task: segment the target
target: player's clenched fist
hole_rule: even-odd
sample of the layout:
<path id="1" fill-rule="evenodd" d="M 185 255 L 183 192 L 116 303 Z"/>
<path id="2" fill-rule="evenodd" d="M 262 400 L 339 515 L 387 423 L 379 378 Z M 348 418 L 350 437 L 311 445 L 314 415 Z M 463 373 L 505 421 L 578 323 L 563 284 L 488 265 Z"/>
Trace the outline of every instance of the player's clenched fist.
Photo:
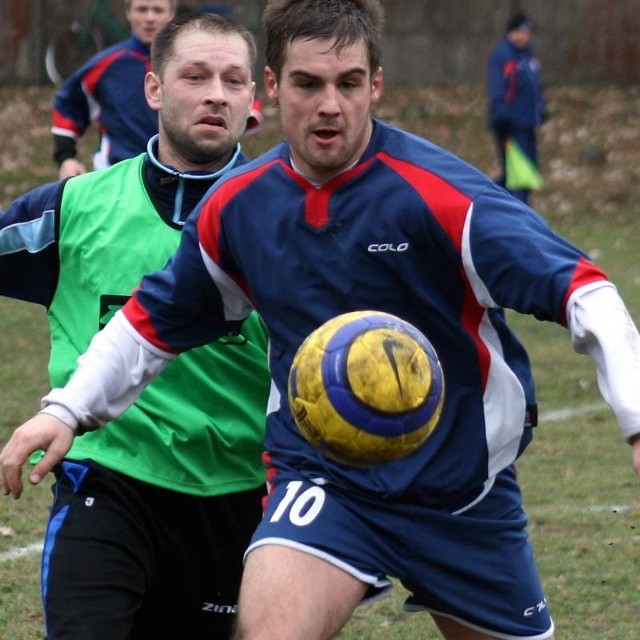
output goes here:
<path id="1" fill-rule="evenodd" d="M 29 481 L 33 484 L 38 484 L 42 479 L 66 454 L 69 450 L 73 441 L 74 433 L 70 427 L 56 417 L 44 413 L 40 413 L 16 429 L 7 443 L 0 453 L 0 486 L 4 495 L 11 495 L 15 498 L 19 497 L 23 489 L 22 478 L 22 467 L 28 460 L 31 454 L 40 449 L 45 450 L 45 455 L 38 464 L 34 466 L 29 475 Z"/>

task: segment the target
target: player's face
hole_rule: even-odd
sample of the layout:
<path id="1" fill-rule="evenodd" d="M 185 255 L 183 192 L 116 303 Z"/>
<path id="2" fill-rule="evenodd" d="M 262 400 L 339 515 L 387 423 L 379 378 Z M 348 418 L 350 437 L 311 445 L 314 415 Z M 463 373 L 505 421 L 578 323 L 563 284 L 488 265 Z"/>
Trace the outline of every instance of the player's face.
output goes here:
<path id="1" fill-rule="evenodd" d="M 279 106 L 283 130 L 290 143 L 293 161 L 300 172 L 317 179 L 326 180 L 355 163 L 367 146 L 372 130 L 370 107 L 379 99 L 382 89 L 382 69 L 377 69 L 372 75 L 369 67 L 367 49 L 363 40 L 336 52 L 331 39 L 296 39 L 289 47 L 279 82 L 270 68 L 265 70 L 265 88 L 271 100 Z"/>
<path id="2" fill-rule="evenodd" d="M 531 29 L 521 28 L 512 31 L 509 35 L 509 39 L 517 48 L 521 49 L 525 49 L 531 45 L 532 37 Z"/>
<path id="3" fill-rule="evenodd" d="M 188 29 L 178 35 L 174 43 L 174 50 L 161 79 L 154 73 L 147 74 L 145 85 L 149 106 L 159 111 L 160 142 L 159 147 L 160 160 L 180 170 L 214 170 L 225 165 L 244 131 L 256 88 L 251 78 L 250 55 L 246 42 L 239 34 L 213 34 L 196 29 Z"/>
<path id="4" fill-rule="evenodd" d="M 132 33 L 144 44 L 150 45 L 155 35 L 167 22 L 173 18 L 174 12 L 169 0 L 132 0 L 131 5 L 125 14 L 131 26 Z"/>

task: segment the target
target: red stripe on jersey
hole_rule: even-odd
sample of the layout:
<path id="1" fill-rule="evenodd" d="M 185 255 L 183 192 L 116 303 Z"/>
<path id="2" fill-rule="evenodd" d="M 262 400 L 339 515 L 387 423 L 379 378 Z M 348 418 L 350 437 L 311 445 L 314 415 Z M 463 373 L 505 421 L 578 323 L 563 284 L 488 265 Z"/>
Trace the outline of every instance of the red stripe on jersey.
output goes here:
<path id="1" fill-rule="evenodd" d="M 283 165 L 290 177 L 302 187 L 306 190 L 305 206 L 305 210 L 304 214 L 306 222 L 313 227 L 319 229 L 325 226 L 330 220 L 330 212 L 329 203 L 332 195 L 341 185 L 352 179 L 367 168 L 373 160 L 369 160 L 340 174 L 323 185 L 319 188 L 312 185 L 308 180 L 288 166 Z"/>
<path id="2" fill-rule="evenodd" d="M 463 295 L 463 303 L 461 317 L 461 322 L 475 343 L 482 389 L 484 392 L 488 378 L 491 359 L 490 353 L 485 343 L 479 336 L 479 328 L 485 313 L 485 309 L 479 305 L 465 274 L 461 271 L 461 276 L 465 283 L 465 287 Z"/>
<path id="3" fill-rule="evenodd" d="M 169 353 L 177 353 L 176 350 L 159 338 L 147 311 L 138 301 L 135 297 L 131 297 L 121 309 L 124 315 L 134 328 L 141 336 L 158 348 Z"/>
<path id="4" fill-rule="evenodd" d="M 277 473 L 275 468 L 271 466 L 272 462 L 272 458 L 270 453 L 267 450 L 262 453 L 261 459 L 263 463 L 267 468 L 266 475 L 266 480 L 268 488 L 267 495 L 262 498 L 262 508 L 264 512 L 266 509 L 268 497 L 273 493 L 274 489 L 274 483 L 275 477 Z"/>
<path id="5" fill-rule="evenodd" d="M 463 230 L 471 200 L 440 177 L 426 170 L 407 162 L 396 159 L 384 153 L 379 153 L 378 158 L 395 171 L 407 182 L 412 186 L 428 206 L 432 214 L 438 221 L 454 245 L 457 251 L 461 252 Z"/>
<path id="6" fill-rule="evenodd" d="M 378 155 L 380 160 L 399 174 L 407 183 L 411 185 L 424 201 L 459 253 L 462 249 L 462 238 L 465 224 L 472 200 L 460 192 L 439 176 L 407 162 L 396 159 L 384 153 Z M 479 336 L 479 327 L 486 311 L 478 303 L 461 264 L 459 274 L 465 285 L 461 318 L 461 322 L 475 343 L 481 376 L 483 391 L 486 386 L 491 357 L 488 349 Z"/>
<path id="7" fill-rule="evenodd" d="M 136 53 L 126 50 L 120 50 L 110 55 L 106 56 L 101 60 L 92 68 L 88 72 L 83 79 L 83 84 L 88 92 L 92 95 L 95 95 L 95 89 L 102 76 L 108 67 L 116 60 L 128 53 Z M 144 56 L 137 55 L 136 57 L 144 58 Z"/>
<path id="8" fill-rule="evenodd" d="M 330 218 L 329 209 L 329 202 L 333 193 L 333 189 L 321 188 L 320 189 L 312 188 L 307 184 L 307 194 L 305 200 L 305 212 L 304 216 L 306 222 L 315 228 L 322 228 L 328 223 Z"/>
<path id="9" fill-rule="evenodd" d="M 576 290 L 584 286 L 595 282 L 608 281 L 607 274 L 594 264 L 586 259 L 582 258 L 577 264 L 570 284 L 565 295 L 563 302 L 562 313 L 560 321 L 565 327 L 567 323 L 566 312 L 566 307 L 569 299 Z"/>
<path id="10" fill-rule="evenodd" d="M 200 212 L 197 222 L 197 227 L 199 243 L 212 260 L 220 262 L 220 250 L 219 241 L 221 221 L 221 214 L 228 203 L 234 196 L 242 191 L 280 160 L 274 160 L 255 169 L 239 175 L 219 186 L 201 206 Z M 256 202 L 256 209 L 260 206 L 260 202 Z"/>
<path id="11" fill-rule="evenodd" d="M 67 130 L 76 134 L 76 136 L 80 136 L 81 133 L 75 123 L 71 118 L 66 117 L 61 113 L 54 109 L 53 116 L 53 127 Z"/>
<path id="12" fill-rule="evenodd" d="M 508 104 L 512 104 L 515 98 L 517 85 L 517 71 L 518 63 L 514 60 L 509 60 L 502 69 L 503 77 L 508 80 L 508 87 L 506 93 L 505 102 Z"/>
<path id="13" fill-rule="evenodd" d="M 221 259 L 220 250 L 220 241 L 221 215 L 225 207 L 234 196 L 242 191 L 280 160 L 274 160 L 246 173 L 241 174 L 219 186 L 201 206 L 200 213 L 197 220 L 197 232 L 200 246 L 213 261 L 219 264 Z M 227 273 L 241 288 L 251 300 L 250 292 L 245 282 L 234 274 Z M 256 209 L 260 206 L 260 202 L 256 202 Z"/>

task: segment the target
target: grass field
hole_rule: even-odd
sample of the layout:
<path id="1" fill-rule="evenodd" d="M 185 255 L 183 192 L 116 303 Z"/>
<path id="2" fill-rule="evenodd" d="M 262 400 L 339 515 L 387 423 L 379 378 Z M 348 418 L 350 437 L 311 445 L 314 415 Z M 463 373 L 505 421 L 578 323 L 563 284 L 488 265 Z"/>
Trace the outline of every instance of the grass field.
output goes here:
<path id="1" fill-rule="evenodd" d="M 572 353 L 567 334 L 562 328 L 510 315 L 514 327 L 529 350 L 536 374 L 542 419 L 534 441 L 518 466 L 539 564 L 558 629 L 557 638 L 579 640 L 637 640 L 640 635 L 640 479 L 631 472 L 630 450 L 622 441 L 610 411 L 601 401 L 590 360 Z M 639 88 L 587 87 L 550 89 L 552 116 L 540 134 L 545 186 L 535 197 L 535 206 L 556 229 L 594 256 L 618 285 L 635 319 L 640 318 L 640 266 L 637 249 L 640 208 L 640 92 Z M 42 638 L 42 620 L 38 591 L 38 554 L 28 550 L 41 541 L 50 497 L 49 486 L 29 487 L 19 502 L 0 498 L 0 639 L 31 640 Z M 492 145 L 485 129 L 483 92 L 479 87 L 389 90 L 378 110 L 379 115 L 450 148 L 486 172 L 496 171 Z M 0 445 L 14 428 L 37 410 L 39 398 L 47 388 L 46 361 L 48 335 L 44 310 L 0 297 Z M 4 89 L 0 89 L 0 208 L 5 208 L 16 195 L 55 176 L 50 158 L 49 113 L 52 91 L 45 88 Z M 339 636 L 342 640 L 434 640 L 439 637 L 427 614 L 405 614 L 400 610 L 405 593 L 399 587 L 390 598 L 360 609 Z M 269 112 L 263 132 L 246 142 L 245 151 L 254 156 L 280 137 L 276 116 Z M 88 158 L 92 140 L 83 142 L 82 154 Z"/>

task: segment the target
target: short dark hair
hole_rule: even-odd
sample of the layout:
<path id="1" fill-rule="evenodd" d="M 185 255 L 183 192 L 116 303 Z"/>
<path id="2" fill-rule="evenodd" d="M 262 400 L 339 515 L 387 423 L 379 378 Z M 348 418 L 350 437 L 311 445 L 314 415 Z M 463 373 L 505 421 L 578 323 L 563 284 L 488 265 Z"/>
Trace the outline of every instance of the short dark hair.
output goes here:
<path id="1" fill-rule="evenodd" d="M 381 43 L 384 26 L 384 9 L 378 0 L 269 0 L 263 13 L 262 22 L 266 38 L 266 63 L 279 79 L 285 60 L 287 47 L 295 40 L 300 38 L 308 40 L 323 38 L 335 38 L 334 48 L 338 51 L 360 39 L 365 41 L 368 51 L 370 69 L 372 73 L 380 66 L 381 56 Z"/>
<path id="2" fill-rule="evenodd" d="M 254 68 L 257 55 L 255 39 L 247 28 L 219 14 L 211 13 L 192 12 L 188 11 L 179 14 L 160 29 L 154 38 L 151 47 L 151 61 L 154 72 L 161 78 L 168 63 L 174 53 L 174 44 L 178 35 L 185 30 L 194 29 L 216 34 L 239 34 L 247 44 L 250 60 L 250 70 Z"/>

